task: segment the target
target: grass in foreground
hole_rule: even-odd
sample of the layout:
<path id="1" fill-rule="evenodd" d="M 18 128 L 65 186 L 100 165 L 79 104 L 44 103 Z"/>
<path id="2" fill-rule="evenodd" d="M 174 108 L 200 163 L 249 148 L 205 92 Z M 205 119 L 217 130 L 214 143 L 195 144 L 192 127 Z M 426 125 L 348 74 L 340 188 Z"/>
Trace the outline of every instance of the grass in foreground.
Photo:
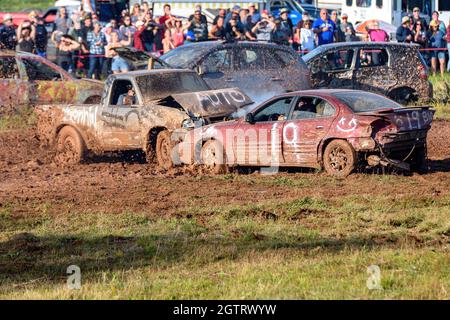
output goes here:
<path id="1" fill-rule="evenodd" d="M 1 3 L 1 9 L 0 11 L 12 12 L 19 11 L 27 9 L 31 10 L 34 9 L 38 9 L 44 11 L 49 7 L 54 6 L 55 1 L 53 0 L 2 0 Z"/>
<path id="2" fill-rule="evenodd" d="M 70 298 L 97 299 L 108 298 L 192 299 L 214 298 L 241 299 L 291 298 L 326 299 L 448 299 L 450 295 L 450 197 L 406 196 L 360 196 L 329 197 L 308 197 L 287 201 L 272 199 L 262 203 L 240 207 L 218 205 L 211 208 L 184 207 L 179 209 L 179 218 L 157 218 L 144 212 L 126 212 L 116 215 L 100 212 L 53 212 L 51 203 L 36 206 L 34 212 L 21 216 L 12 213 L 12 205 L 4 204 L 0 209 L 0 298 Z M 68 290 L 66 268 L 71 264 L 79 265 L 82 273 L 82 290 Z M 371 265 L 378 265 L 381 270 L 381 290 L 369 290 L 366 285 L 368 277 L 367 267 Z M 292 183 L 284 179 L 273 183 Z M 391 183 L 394 177 L 385 182 Z"/>

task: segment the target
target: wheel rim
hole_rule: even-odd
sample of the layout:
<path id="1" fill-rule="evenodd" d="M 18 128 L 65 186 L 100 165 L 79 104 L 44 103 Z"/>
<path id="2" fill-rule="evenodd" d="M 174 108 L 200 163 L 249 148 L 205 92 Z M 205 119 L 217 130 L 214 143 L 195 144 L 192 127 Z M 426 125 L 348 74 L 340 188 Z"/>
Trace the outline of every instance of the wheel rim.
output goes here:
<path id="1" fill-rule="evenodd" d="M 209 167 L 215 167 L 217 164 L 217 156 L 216 151 L 214 146 L 211 145 L 205 148 L 204 148 L 202 156 L 203 164 Z"/>
<path id="2" fill-rule="evenodd" d="M 161 159 L 164 165 L 168 165 L 171 161 L 171 152 L 169 143 L 167 142 L 167 138 L 163 138 L 161 142 L 160 149 Z"/>
<path id="3" fill-rule="evenodd" d="M 343 148 L 339 147 L 334 147 L 331 151 L 329 155 L 329 160 L 330 166 L 333 170 L 337 172 L 341 172 L 345 170 L 349 165 L 349 158 L 346 152 Z"/>
<path id="4" fill-rule="evenodd" d="M 70 163 L 72 162 L 76 162 L 78 155 L 76 144 L 75 140 L 71 137 L 69 136 L 64 139 L 64 140 L 60 142 L 58 150 L 58 159 L 62 162 Z"/>

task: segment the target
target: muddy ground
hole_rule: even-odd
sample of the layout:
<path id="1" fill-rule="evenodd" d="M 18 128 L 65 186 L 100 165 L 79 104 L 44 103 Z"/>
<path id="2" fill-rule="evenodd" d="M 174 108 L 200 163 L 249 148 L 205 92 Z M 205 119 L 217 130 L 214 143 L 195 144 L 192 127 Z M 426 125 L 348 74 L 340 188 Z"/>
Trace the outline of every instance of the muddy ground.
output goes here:
<path id="1" fill-rule="evenodd" d="M 56 166 L 52 161 L 52 154 L 48 150 L 40 148 L 38 140 L 33 130 L 0 132 L 0 206 L 8 206 L 15 216 L 33 214 L 37 207 L 48 205 L 54 214 L 78 211 L 116 213 L 125 211 L 142 212 L 157 216 L 176 216 L 183 215 L 184 209 L 195 206 L 206 209 L 216 204 L 245 205 L 272 198 L 293 199 L 310 195 L 315 196 L 339 195 L 366 194 L 370 193 L 381 194 L 404 193 L 442 195 L 450 193 L 449 187 L 450 175 L 450 121 L 435 121 L 429 135 L 429 153 L 431 172 L 425 175 L 415 174 L 406 178 L 416 183 L 406 183 L 403 176 L 400 189 L 394 179 L 388 179 L 375 185 L 368 183 L 368 174 L 354 174 L 342 182 L 326 183 L 334 180 L 323 173 L 307 172 L 283 172 L 276 176 L 265 177 L 257 173 L 245 174 L 243 179 L 238 179 L 228 176 L 208 176 L 183 170 L 170 173 L 162 173 L 144 162 L 144 158 L 137 156 L 131 158 L 117 157 L 104 157 L 91 159 L 88 163 L 64 168 Z M 317 176 L 318 184 L 311 188 L 297 188 L 288 183 L 278 183 L 281 176 L 292 180 L 305 178 L 314 180 Z"/>

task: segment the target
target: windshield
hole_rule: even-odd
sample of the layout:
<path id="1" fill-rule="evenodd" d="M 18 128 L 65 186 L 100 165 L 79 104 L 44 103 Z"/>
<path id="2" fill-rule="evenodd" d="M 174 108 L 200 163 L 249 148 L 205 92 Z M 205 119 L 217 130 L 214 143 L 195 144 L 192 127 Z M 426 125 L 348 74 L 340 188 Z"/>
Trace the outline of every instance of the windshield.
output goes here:
<path id="1" fill-rule="evenodd" d="M 403 106 L 385 97 L 375 94 L 363 92 L 339 92 L 331 94 L 351 108 L 355 113 L 375 111 L 383 109 L 398 109 Z"/>
<path id="2" fill-rule="evenodd" d="M 204 51 L 199 48 L 195 45 L 191 46 L 185 45 L 172 50 L 165 54 L 160 57 L 161 60 L 174 67 L 181 68 L 187 68 L 191 62 L 197 60 L 203 55 Z"/>
<path id="3" fill-rule="evenodd" d="M 182 93 L 203 91 L 210 90 L 210 89 L 203 79 L 193 72 L 162 72 L 164 73 L 159 73 L 142 76 L 138 76 L 136 80 L 143 96 L 144 100 L 148 101 L 151 100 L 156 100 L 165 98 L 173 94 Z"/>

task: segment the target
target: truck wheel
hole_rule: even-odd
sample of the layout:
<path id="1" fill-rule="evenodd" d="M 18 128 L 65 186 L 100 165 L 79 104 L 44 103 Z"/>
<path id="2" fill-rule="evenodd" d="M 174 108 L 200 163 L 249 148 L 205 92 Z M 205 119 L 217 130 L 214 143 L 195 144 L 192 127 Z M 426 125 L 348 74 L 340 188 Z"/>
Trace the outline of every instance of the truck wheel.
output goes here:
<path id="1" fill-rule="evenodd" d="M 327 173 L 336 177 L 343 178 L 347 176 L 355 169 L 356 163 L 356 153 L 352 146 L 346 141 L 342 140 L 334 140 L 329 143 L 325 149 L 324 156 L 324 166 Z"/>
<path id="2" fill-rule="evenodd" d="M 61 164 L 69 164 L 69 165 L 78 163 L 82 161 L 84 157 L 86 150 L 86 146 L 80 134 L 74 128 L 69 126 L 65 126 L 59 132 L 57 141 L 56 150 L 55 162 Z"/>
<path id="3" fill-rule="evenodd" d="M 227 172 L 227 168 L 224 149 L 220 143 L 216 140 L 209 140 L 202 146 L 201 153 L 201 163 L 211 170 L 214 174 L 223 174 Z"/>
<path id="4" fill-rule="evenodd" d="M 171 140 L 171 135 L 169 131 L 165 130 L 159 133 L 157 137 L 156 148 L 156 154 L 158 166 L 164 170 L 168 170 L 174 166 L 174 162 L 172 157 L 173 153 L 174 144 Z"/>

